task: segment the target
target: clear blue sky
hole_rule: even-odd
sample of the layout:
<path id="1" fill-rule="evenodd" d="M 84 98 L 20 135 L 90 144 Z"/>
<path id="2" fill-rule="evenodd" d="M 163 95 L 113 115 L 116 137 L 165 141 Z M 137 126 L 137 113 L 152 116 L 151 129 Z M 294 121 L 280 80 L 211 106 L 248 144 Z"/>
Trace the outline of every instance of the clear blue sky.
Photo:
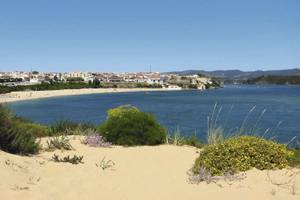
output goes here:
<path id="1" fill-rule="evenodd" d="M 153 71 L 163 71 L 193 69 L 213 70 L 218 69 L 239 69 L 244 70 L 267 69 L 282 69 L 300 67 L 300 0 L 294 0 L 172 0 L 168 1 L 162 0 L 139 0 L 135 1 L 125 0 L 114 1 L 86 0 L 0 0 L 0 71 L 25 70 L 33 69 L 44 71 L 137 71 L 146 71 L 151 63 Z"/>

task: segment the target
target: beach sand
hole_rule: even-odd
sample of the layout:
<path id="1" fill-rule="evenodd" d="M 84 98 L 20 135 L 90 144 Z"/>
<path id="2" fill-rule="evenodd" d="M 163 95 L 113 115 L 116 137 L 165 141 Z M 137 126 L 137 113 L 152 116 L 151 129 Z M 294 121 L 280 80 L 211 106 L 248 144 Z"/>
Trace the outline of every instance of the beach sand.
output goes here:
<path id="1" fill-rule="evenodd" d="M 91 147 L 81 144 L 79 136 L 73 136 L 70 142 L 76 150 L 68 151 L 42 152 L 35 156 L 29 157 L 13 155 L 0 151 L 0 192 L 2 200 L 17 200 L 21 199 L 40 200 L 91 200 L 95 199 L 116 200 L 173 200 L 226 199 L 230 200 L 251 199 L 276 199 L 281 200 L 300 199 L 300 169 L 295 169 L 271 171 L 261 171 L 254 169 L 247 172 L 244 179 L 235 181 L 212 183 L 208 184 L 204 182 L 197 184 L 189 184 L 187 172 L 192 166 L 195 159 L 199 154 L 199 150 L 193 147 L 166 145 L 157 146 L 127 147 L 114 146 L 110 148 L 99 148 Z M 54 152 L 58 155 L 83 155 L 84 164 L 73 165 L 68 163 L 56 163 L 50 160 Z M 104 170 L 96 166 L 104 157 L 116 163 L 114 167 Z"/>
<path id="2" fill-rule="evenodd" d="M 83 89 L 70 89 L 58 90 L 36 91 L 23 91 L 13 92 L 6 94 L 0 94 L 0 103 L 7 103 L 16 101 L 27 100 L 37 99 L 44 98 L 60 96 L 76 95 L 91 94 L 104 93 L 125 92 L 131 92 L 152 91 L 164 91 L 177 90 L 179 89 L 165 88 L 94 88 L 87 88 Z"/>

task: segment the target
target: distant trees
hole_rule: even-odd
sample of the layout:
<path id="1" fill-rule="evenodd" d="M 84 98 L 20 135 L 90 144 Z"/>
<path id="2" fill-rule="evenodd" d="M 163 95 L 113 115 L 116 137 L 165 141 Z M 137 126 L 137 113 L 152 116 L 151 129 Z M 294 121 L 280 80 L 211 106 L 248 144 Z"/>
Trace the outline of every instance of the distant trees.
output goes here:
<path id="1" fill-rule="evenodd" d="M 100 80 L 96 78 L 93 80 L 93 84 L 96 86 L 99 86 L 100 84 Z"/>
<path id="2" fill-rule="evenodd" d="M 53 79 L 55 82 L 59 81 L 58 77 L 55 75 Z"/>
<path id="3" fill-rule="evenodd" d="M 70 82 L 82 82 L 85 80 L 83 78 L 79 77 L 71 77 L 67 78 L 67 81 Z"/>
<path id="4" fill-rule="evenodd" d="M 0 83 L 13 82 L 21 82 L 22 80 L 22 78 L 0 78 Z"/>
<path id="5" fill-rule="evenodd" d="M 158 84 L 138 83 L 130 83 L 126 82 L 114 83 L 102 83 L 98 80 L 99 81 L 93 80 L 95 81 L 87 83 L 85 82 L 80 81 L 80 82 L 75 81 L 65 82 L 59 82 L 51 80 L 47 82 L 42 82 L 41 84 L 31 85 L 22 85 L 10 86 L 0 85 L 0 94 L 9 93 L 15 91 L 24 91 L 28 90 L 35 91 L 52 90 L 71 89 L 93 88 L 161 88 L 162 86 Z"/>
<path id="6" fill-rule="evenodd" d="M 197 73 L 198 77 L 208 77 L 204 74 L 198 73 L 198 75 Z"/>

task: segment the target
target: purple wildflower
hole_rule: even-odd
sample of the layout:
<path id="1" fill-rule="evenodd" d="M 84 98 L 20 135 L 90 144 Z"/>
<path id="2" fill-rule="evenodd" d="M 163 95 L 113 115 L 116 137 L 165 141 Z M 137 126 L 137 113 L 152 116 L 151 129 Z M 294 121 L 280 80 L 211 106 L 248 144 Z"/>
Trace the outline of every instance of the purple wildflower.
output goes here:
<path id="1" fill-rule="evenodd" d="M 100 135 L 89 135 L 84 138 L 84 144 L 94 147 L 110 147 L 112 144 L 111 143 L 106 141 L 104 137 Z"/>

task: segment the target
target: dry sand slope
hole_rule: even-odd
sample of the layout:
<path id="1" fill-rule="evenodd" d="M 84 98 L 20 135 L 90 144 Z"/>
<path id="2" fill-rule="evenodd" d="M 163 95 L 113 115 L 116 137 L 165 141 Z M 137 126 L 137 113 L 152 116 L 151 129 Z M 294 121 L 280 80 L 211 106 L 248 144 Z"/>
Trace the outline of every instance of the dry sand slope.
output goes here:
<path id="1" fill-rule="evenodd" d="M 188 169 L 192 167 L 194 161 L 198 154 L 197 149 L 190 147 L 182 147 L 167 145 L 152 147 L 133 147 L 127 148 L 115 146 L 111 148 L 96 148 L 83 145 L 78 138 L 71 141 L 73 146 L 76 150 L 63 152 L 59 151 L 42 153 L 37 156 L 29 157 L 23 157 L 10 154 L 0 151 L 0 191 L 1 199 L 6 200 L 17 200 L 21 199 L 40 200 L 46 199 L 57 200 L 75 200 L 84 199 L 91 200 L 95 199 L 116 200 L 140 200 L 144 199 L 155 200 L 173 200 L 226 199 L 264 199 L 278 199 L 282 200 L 295 199 L 300 199 L 300 175 L 295 176 L 295 172 L 299 172 L 299 169 L 275 171 L 269 172 L 269 177 L 267 171 L 250 170 L 247 174 L 245 179 L 239 181 L 229 182 L 220 181 L 218 184 L 213 183 L 209 184 L 204 183 L 196 184 L 189 183 L 187 173 Z M 84 164 L 73 165 L 68 163 L 56 163 L 49 160 L 54 153 L 61 155 L 83 155 Z M 101 161 L 104 156 L 109 160 L 113 160 L 116 165 L 111 169 L 103 170 L 95 165 Z"/>

